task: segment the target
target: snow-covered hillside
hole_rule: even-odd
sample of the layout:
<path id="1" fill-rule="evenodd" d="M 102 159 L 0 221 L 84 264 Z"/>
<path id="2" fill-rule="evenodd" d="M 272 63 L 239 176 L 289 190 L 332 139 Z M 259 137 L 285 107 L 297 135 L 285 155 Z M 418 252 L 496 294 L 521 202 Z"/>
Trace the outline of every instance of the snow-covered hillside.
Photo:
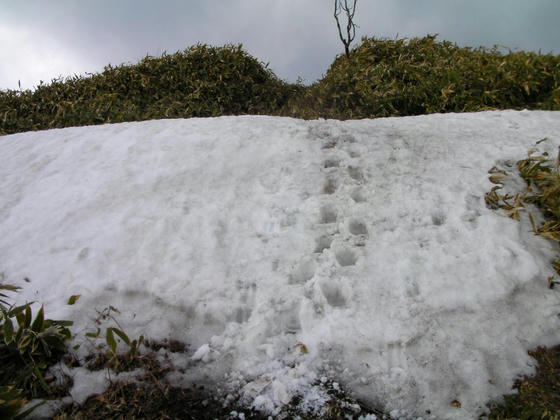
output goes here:
<path id="1" fill-rule="evenodd" d="M 184 340 L 193 347 L 188 359 L 174 361 L 187 369 L 169 378 L 177 383 L 204 380 L 262 410 L 276 414 L 296 394 L 309 407 L 320 405 L 325 395 L 313 384 L 325 377 L 336 379 L 363 400 L 418 417 L 429 411 L 438 418 L 471 418 L 483 411 L 486 403 L 509 391 L 516 375 L 534 370 L 527 349 L 560 342 L 560 294 L 547 288 L 555 245 L 533 235 L 528 221 L 516 222 L 486 208 L 483 195 L 492 188 L 487 171 L 496 164 L 515 175 L 515 165 L 540 138 L 550 138 L 540 146 L 555 151 L 560 143 L 560 112 L 505 111 L 352 121 L 308 121 L 268 117 L 225 117 L 213 119 L 164 120 L 36 132 L 0 137 L 0 269 L 6 282 L 23 286 L 17 301 L 43 301 L 49 318 L 76 320 L 74 333 L 79 344 L 100 310 L 111 305 L 122 311 L 119 321 L 128 334 Z M 75 306 L 66 305 L 69 296 L 82 294 Z"/>

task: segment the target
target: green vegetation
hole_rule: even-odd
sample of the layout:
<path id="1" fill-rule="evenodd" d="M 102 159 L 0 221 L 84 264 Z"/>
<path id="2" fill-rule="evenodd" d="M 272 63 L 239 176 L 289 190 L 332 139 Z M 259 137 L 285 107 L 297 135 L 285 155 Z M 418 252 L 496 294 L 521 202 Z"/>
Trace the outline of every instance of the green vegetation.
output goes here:
<path id="1" fill-rule="evenodd" d="M 33 91 L 0 91 L 0 134 L 55 128 L 166 118 L 204 117 L 247 114 L 280 115 L 301 118 L 332 118 L 341 119 L 415 115 L 440 112 L 462 112 L 495 109 L 529 109 L 560 110 L 560 56 L 523 52 L 502 53 L 496 48 L 461 48 L 449 42 L 437 42 L 435 35 L 422 38 L 392 40 L 367 38 L 351 51 L 349 59 L 344 54 L 337 57 L 323 79 L 310 86 L 285 83 L 239 46 L 214 47 L 197 45 L 181 52 L 156 58 L 148 56 L 135 65 L 107 66 L 102 73 L 53 80 L 49 85 L 42 84 Z"/>
<path id="2" fill-rule="evenodd" d="M 53 80 L 50 85 L 39 85 L 35 91 L 0 91 L 0 135 L 32 130 L 167 118 L 190 117 L 204 117 L 245 114 L 266 114 L 282 107 L 291 91 L 286 84 L 277 79 L 272 72 L 237 46 L 227 46 L 220 48 L 198 45 L 181 52 L 156 58 L 146 57 L 135 65 L 107 66 L 102 73 L 87 76 Z"/>
<path id="3" fill-rule="evenodd" d="M 0 418 L 10 418 L 16 415 L 23 407 L 28 399 L 52 394 L 44 375 L 49 367 L 57 363 L 66 351 L 66 341 L 71 338 L 71 334 L 67 327 L 73 324 L 69 321 L 56 321 L 44 318 L 43 307 L 38 311 L 34 320 L 32 314 L 32 302 L 17 307 L 8 304 L 6 292 L 18 291 L 19 287 L 0 283 Z"/>
<path id="4" fill-rule="evenodd" d="M 131 340 L 112 313 L 120 314 L 119 310 L 112 306 L 104 308 L 100 313 L 96 321 L 99 326 L 102 320 L 111 320 L 118 327 L 107 327 L 105 331 L 105 340 L 109 349 L 105 354 L 99 355 L 98 359 L 105 360 L 104 366 L 111 367 L 114 371 L 120 368 L 119 363 L 123 356 L 117 352 L 118 344 L 118 339 L 122 340 L 129 348 L 124 358 L 130 360 L 135 360 L 139 355 L 139 348 L 144 342 L 144 338 L 142 335 L 137 339 Z M 97 339 L 101 334 L 101 328 L 98 327 L 95 333 L 90 332 L 86 333 L 86 337 Z M 119 337 L 116 339 L 115 336 Z"/>
<path id="5" fill-rule="evenodd" d="M 538 227 L 531 216 L 531 219 L 535 233 L 546 238 L 560 243 L 560 179 L 559 164 L 560 154 L 555 160 L 551 160 L 547 155 L 541 156 L 534 156 L 530 153 L 528 158 L 517 163 L 521 175 L 528 184 L 528 194 L 524 197 L 524 201 L 534 204 L 541 209 L 547 219 L 548 220 Z M 556 259 L 553 263 L 555 270 L 560 273 L 560 259 Z M 556 283 L 549 279 L 549 285 L 552 289 Z"/>
<path id="6" fill-rule="evenodd" d="M 503 54 L 496 48 L 461 48 L 449 42 L 437 42 L 434 36 L 406 40 L 381 40 L 373 38 L 362 38 L 362 44 L 353 49 L 350 59 L 340 55 L 334 62 L 323 79 L 311 87 L 309 93 L 316 101 L 309 99 L 301 111 L 310 115 L 345 119 L 417 115 L 433 113 L 466 112 L 494 109 L 560 109 L 560 56 L 521 52 Z"/>

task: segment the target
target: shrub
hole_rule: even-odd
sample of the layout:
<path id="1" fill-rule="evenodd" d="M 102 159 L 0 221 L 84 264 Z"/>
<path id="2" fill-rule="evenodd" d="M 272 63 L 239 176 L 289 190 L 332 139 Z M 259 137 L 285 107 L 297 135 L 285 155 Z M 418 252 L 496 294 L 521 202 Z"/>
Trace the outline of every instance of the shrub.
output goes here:
<path id="1" fill-rule="evenodd" d="M 69 321 L 57 321 L 45 319 L 43 306 L 37 313 L 33 320 L 31 303 L 15 307 L 7 303 L 5 291 L 18 291 L 18 287 L 12 285 L 0 284 L 0 414 L 4 417 L 9 418 L 17 413 L 30 398 L 36 397 L 40 392 L 49 394 L 49 388 L 45 380 L 44 375 L 48 368 L 57 362 L 66 350 L 66 340 L 71 339 L 71 334 L 67 327 L 73 324 Z"/>
<path id="2" fill-rule="evenodd" d="M 0 135 L 31 130 L 166 118 L 193 117 L 206 117 L 228 115 L 272 113 L 284 105 L 292 91 L 289 87 L 258 61 L 245 52 L 241 46 L 210 47 L 206 45 L 196 45 L 184 51 L 156 58 L 147 56 L 136 65 L 107 66 L 102 73 L 53 80 L 49 85 L 40 84 L 34 92 L 28 91 L 19 92 L 11 90 L 0 93 Z"/>
<path id="3" fill-rule="evenodd" d="M 465 112 L 495 109 L 560 109 L 560 56 L 521 52 L 502 54 L 498 48 L 461 48 L 447 41 L 436 42 L 436 36 L 432 35 L 421 38 L 390 40 L 363 38 L 361 44 L 354 49 L 349 59 L 342 55 L 336 58 L 323 79 L 309 88 L 316 101 L 298 98 L 292 109 L 305 109 L 308 114 L 331 118 L 364 118 L 415 115 L 443 112 Z M 314 107 L 314 113 L 305 108 L 310 105 Z M 299 107 L 297 101 L 302 101 Z"/>
<path id="4" fill-rule="evenodd" d="M 102 73 L 53 80 L 49 85 L 40 84 L 35 91 L 0 91 L 0 134 L 42 129 L 165 118 L 204 117 L 247 114 L 282 115 L 300 118 L 367 118 L 451 112 L 470 112 L 494 109 L 523 109 L 560 110 L 560 56 L 528 52 L 502 52 L 497 48 L 462 48 L 450 42 L 437 42 L 434 35 L 421 38 L 389 40 L 363 37 L 361 45 L 354 48 L 350 57 L 337 56 L 324 78 L 310 86 L 283 83 L 269 69 L 238 46 L 211 47 L 206 45 L 197 45 L 181 52 L 156 58 L 147 56 L 136 65 L 107 66 Z"/>

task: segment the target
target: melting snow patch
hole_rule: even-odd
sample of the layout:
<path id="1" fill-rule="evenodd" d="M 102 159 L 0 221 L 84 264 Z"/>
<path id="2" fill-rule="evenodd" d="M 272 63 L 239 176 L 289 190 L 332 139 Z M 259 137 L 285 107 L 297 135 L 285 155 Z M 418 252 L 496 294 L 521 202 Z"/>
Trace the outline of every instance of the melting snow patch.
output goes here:
<path id="1" fill-rule="evenodd" d="M 505 111 L 352 121 L 307 121 L 267 117 L 235 117 L 141 122 L 16 134 L 0 138 L 0 269 L 6 281 L 24 287 L 18 301 L 44 301 L 46 314 L 53 319 L 74 319 L 77 345 L 101 309 L 112 305 L 121 311 L 120 323 L 130 337 L 142 334 L 156 339 L 173 338 L 190 343 L 195 352 L 180 364 L 186 373 L 173 372 L 175 381 L 204 381 L 233 398 L 271 414 L 281 413 L 287 404 L 297 400 L 304 411 L 317 412 L 329 398 L 318 378 L 328 377 L 371 405 L 385 407 L 393 418 L 423 416 L 427 411 L 442 419 L 476 418 L 487 403 L 510 391 L 515 376 L 534 372 L 527 349 L 560 342 L 559 292 L 547 290 L 547 277 L 554 275 L 550 263 L 559 249 L 531 232 L 529 223 L 510 220 L 486 208 L 483 195 L 492 188 L 487 171 L 493 166 L 522 159 L 535 141 L 547 136 L 554 150 L 560 143 L 560 112 Z M 78 382 L 72 394 L 83 395 L 101 381 Z M 65 304 L 72 293 L 83 296 L 73 307 Z"/>

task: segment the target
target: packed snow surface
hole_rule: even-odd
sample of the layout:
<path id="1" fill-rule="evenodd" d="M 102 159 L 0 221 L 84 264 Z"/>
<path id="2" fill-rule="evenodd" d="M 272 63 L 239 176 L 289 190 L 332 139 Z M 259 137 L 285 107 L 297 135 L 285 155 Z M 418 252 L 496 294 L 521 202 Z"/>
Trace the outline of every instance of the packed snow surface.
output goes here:
<path id="1" fill-rule="evenodd" d="M 190 352 L 182 362 L 186 373 L 176 371 L 170 378 L 176 382 L 205 381 L 259 409 L 276 415 L 296 394 L 311 410 L 326 399 L 317 384 L 329 377 L 366 402 L 408 415 L 425 416 L 428 409 L 436 418 L 472 418 L 484 411 L 487 402 L 509 392 L 516 375 L 533 373 L 535 367 L 526 350 L 560 342 L 559 293 L 546 287 L 556 246 L 533 234 L 528 220 L 514 221 L 485 207 L 484 195 L 493 187 L 487 171 L 496 165 L 516 176 L 515 164 L 544 136 L 550 139 L 539 145 L 555 153 L 560 141 L 560 112 L 505 111 L 352 121 L 308 121 L 268 117 L 225 117 L 213 119 L 164 120 L 34 132 L 0 137 L 0 269 L 6 282 L 22 286 L 17 301 L 35 300 L 44 303 L 48 318 L 74 320 L 75 341 L 85 341 L 84 333 L 95 329 L 96 313 L 111 305 L 121 311 L 119 322 L 129 335 L 179 339 L 190 344 Z M 82 295 L 75 305 L 67 305 L 69 296 Z"/>

